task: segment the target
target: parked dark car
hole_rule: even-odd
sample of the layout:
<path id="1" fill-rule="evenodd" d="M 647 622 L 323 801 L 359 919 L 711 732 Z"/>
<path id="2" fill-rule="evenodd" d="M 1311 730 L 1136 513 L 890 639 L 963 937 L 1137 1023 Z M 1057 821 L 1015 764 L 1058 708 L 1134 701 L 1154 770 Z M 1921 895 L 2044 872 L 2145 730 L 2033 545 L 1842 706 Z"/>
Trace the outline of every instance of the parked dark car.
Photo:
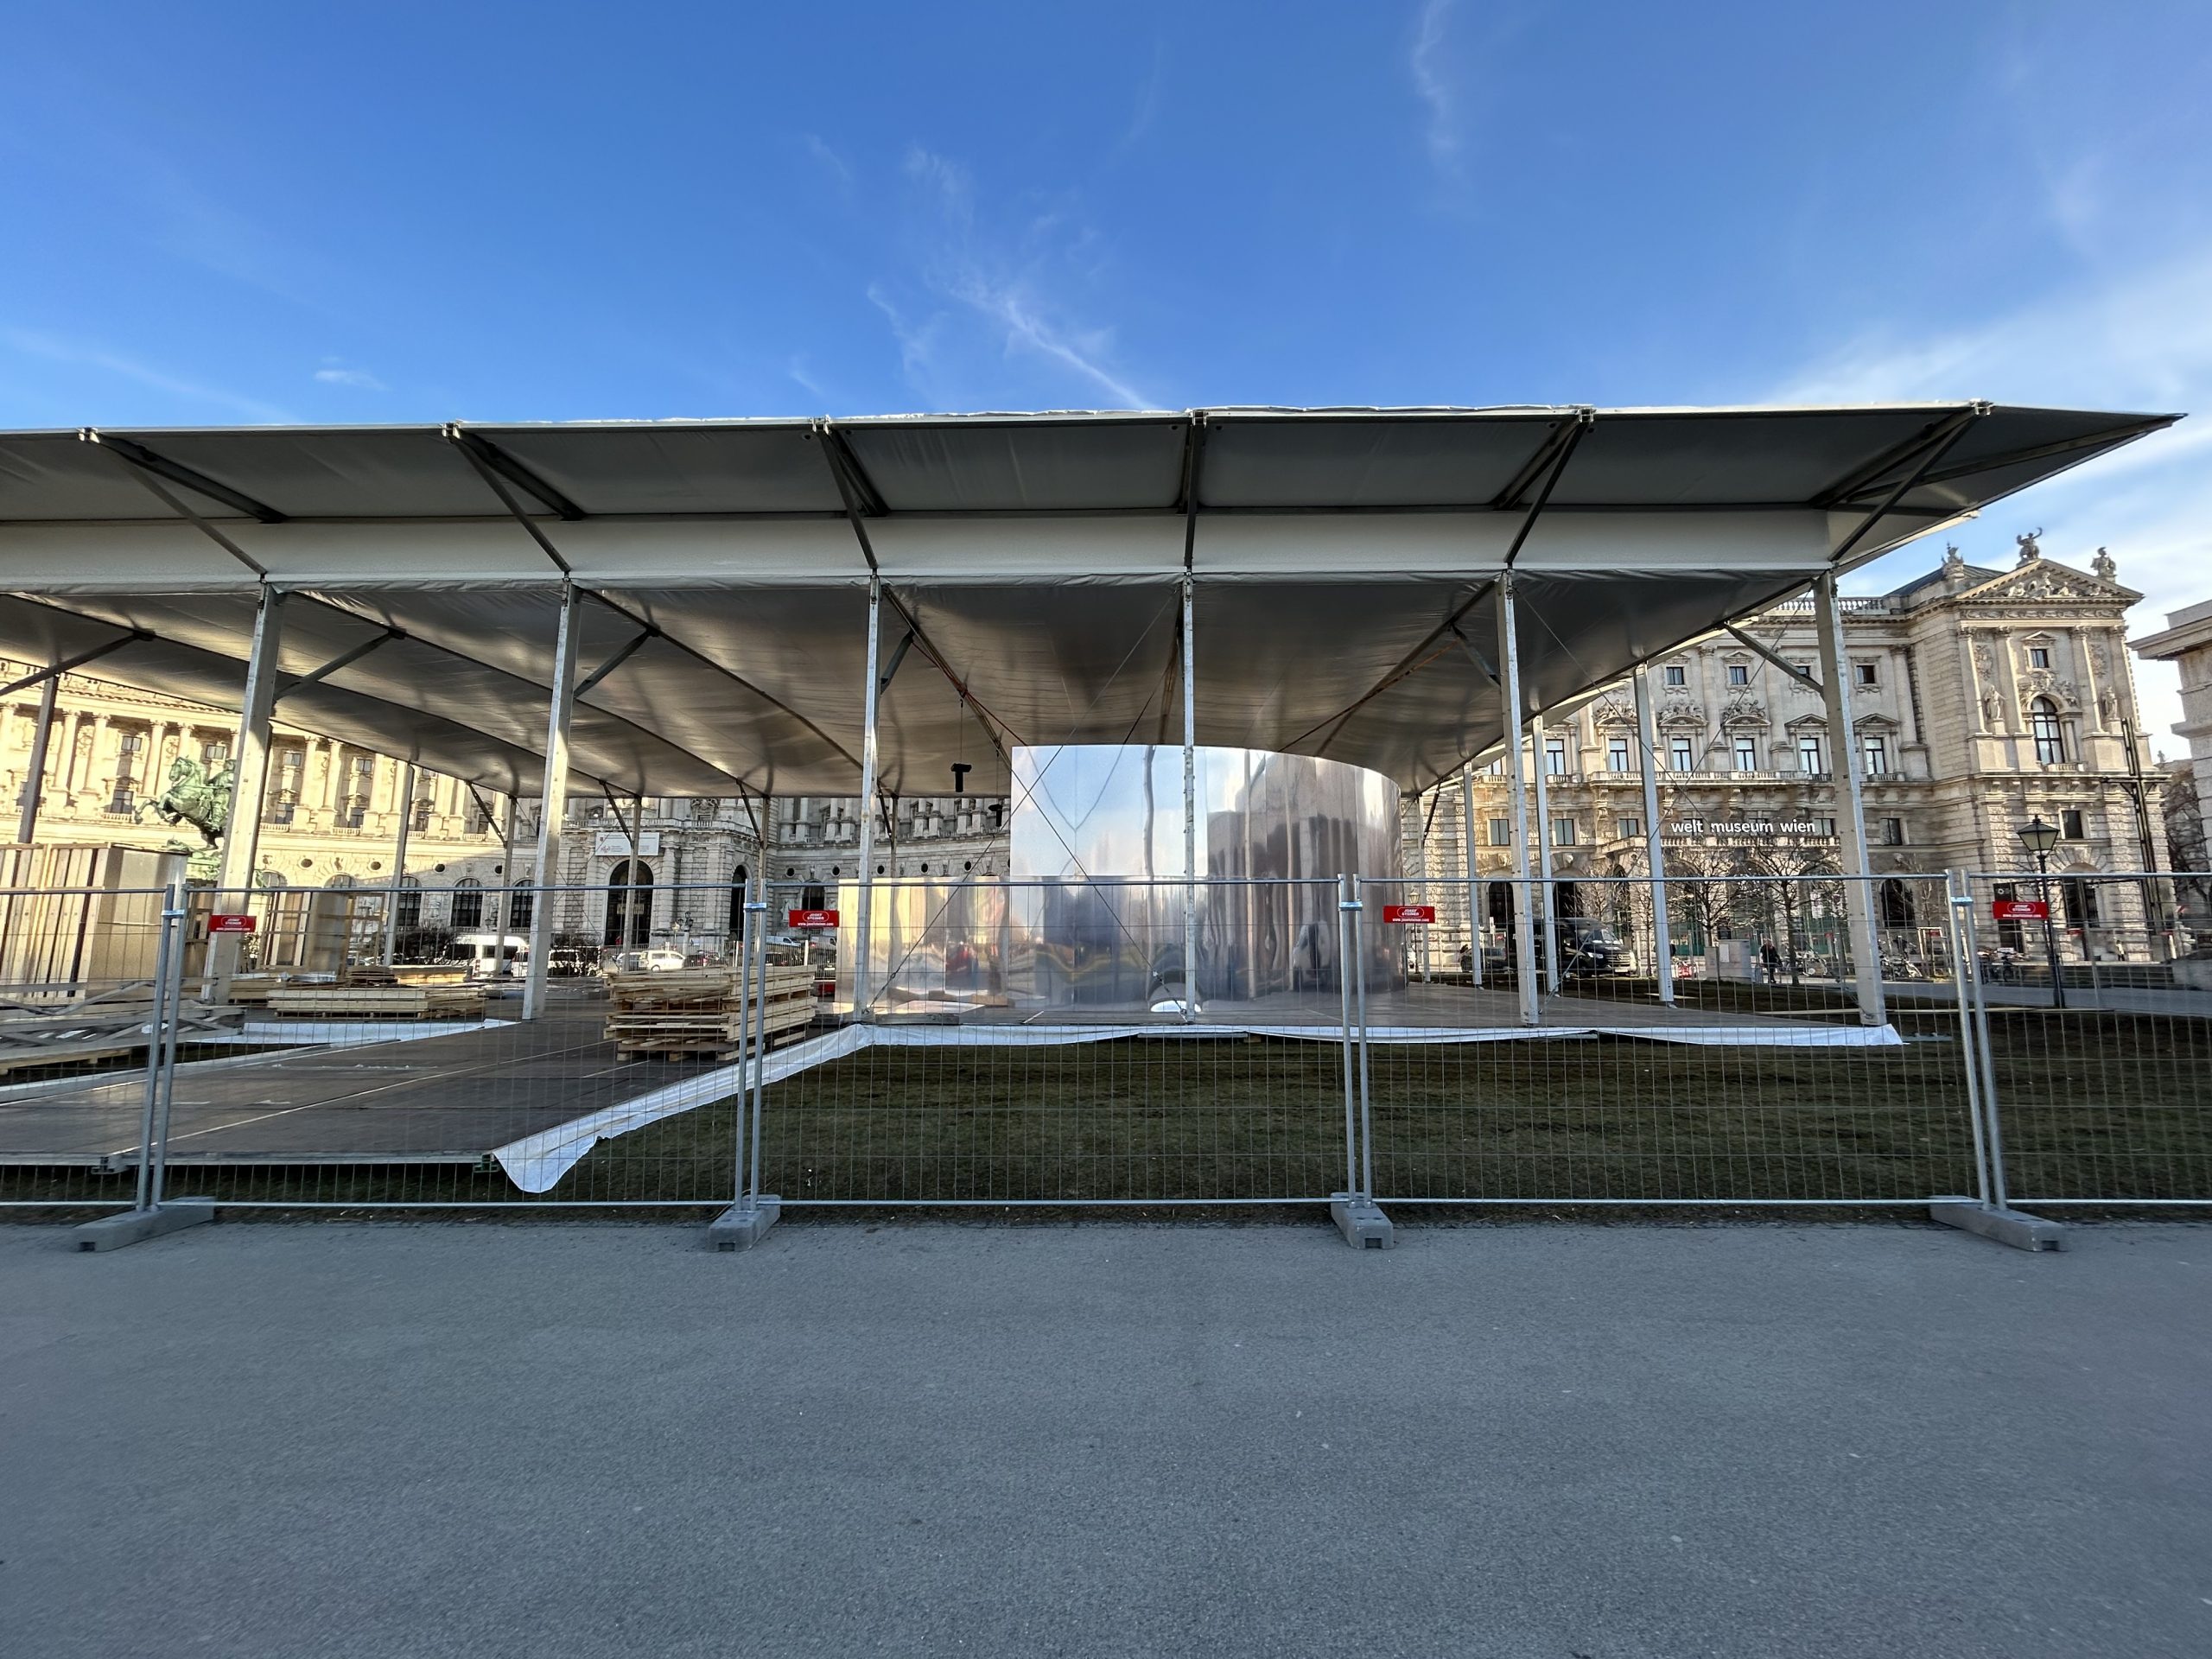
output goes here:
<path id="1" fill-rule="evenodd" d="M 1585 918 L 1564 918 L 1554 924 L 1560 973 L 1565 978 L 1625 974 L 1633 971 L 1632 957 L 1622 941 L 1601 923 Z M 1515 963 L 1510 946 L 1500 944 L 1486 947 L 1484 962 L 1485 978 L 1510 979 Z M 1460 972 L 1472 973 L 1472 948 L 1462 944 L 1458 953 Z"/>

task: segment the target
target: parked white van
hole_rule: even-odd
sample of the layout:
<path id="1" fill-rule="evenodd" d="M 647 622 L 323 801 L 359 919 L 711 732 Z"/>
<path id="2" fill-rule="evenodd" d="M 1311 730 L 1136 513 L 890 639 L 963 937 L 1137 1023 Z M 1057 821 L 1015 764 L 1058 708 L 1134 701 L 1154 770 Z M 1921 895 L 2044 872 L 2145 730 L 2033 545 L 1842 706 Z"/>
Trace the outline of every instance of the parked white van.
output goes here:
<path id="1" fill-rule="evenodd" d="M 449 959 L 466 963 L 470 980 L 518 976 L 525 970 L 529 951 L 527 938 L 512 934 L 497 935 L 487 931 L 456 933 L 451 944 Z"/>

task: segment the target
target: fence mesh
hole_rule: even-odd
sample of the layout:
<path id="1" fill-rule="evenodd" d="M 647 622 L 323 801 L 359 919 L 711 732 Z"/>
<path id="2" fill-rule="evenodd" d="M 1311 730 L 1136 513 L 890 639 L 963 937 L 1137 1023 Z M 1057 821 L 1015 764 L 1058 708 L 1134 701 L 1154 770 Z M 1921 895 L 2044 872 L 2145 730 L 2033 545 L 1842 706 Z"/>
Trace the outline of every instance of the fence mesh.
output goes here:
<path id="1" fill-rule="evenodd" d="M 2075 878 L 2050 924 L 2022 909 L 2035 877 L 1973 877 L 1955 911 L 1942 876 L 1681 877 L 1656 895 L 1637 878 L 1536 883 L 1358 882 L 1353 910 L 1336 881 L 887 881 L 868 895 L 806 886 L 713 887 L 181 891 L 83 889 L 0 893 L 0 1203 L 91 1205 L 141 1201 L 149 1112 L 161 1109 L 166 1190 L 254 1205 L 724 1205 L 748 1189 L 800 1205 L 1038 1205 L 1302 1202 L 1363 1189 L 1387 1202 L 1902 1204 L 1987 1188 L 2022 1204 L 2212 1202 L 2212 989 L 2158 877 Z M 156 1010 L 165 925 L 174 944 L 175 1016 Z M 2002 1151 L 1985 1173 L 1976 1129 Z"/>
<path id="2" fill-rule="evenodd" d="M 1671 950 L 1656 950 L 1649 885 L 1624 879 L 1516 884 L 1503 904 L 1445 882 L 1362 884 L 1373 919 L 1415 965 L 1424 920 L 1411 888 L 1486 918 L 1479 976 L 1465 947 L 1450 972 L 1408 975 L 1406 1021 L 1369 1047 L 1378 1198 L 1438 1201 L 1901 1203 L 1974 1189 L 1973 1124 L 1941 878 L 1915 878 L 1891 913 L 1927 918 L 1888 929 L 1881 963 L 1886 1021 L 1864 1023 L 1849 937 L 1850 885 L 1840 878 L 1693 878 L 1666 882 Z"/>
<path id="3" fill-rule="evenodd" d="M 1336 882 L 992 882 L 885 883 L 874 893 L 864 973 L 855 893 L 841 894 L 836 1012 L 864 996 L 871 1023 L 847 1032 L 863 1045 L 770 1085 L 763 1109 L 764 1185 L 790 1203 L 1079 1204 L 1098 1202 L 1238 1202 L 1319 1198 L 1345 1186 L 1341 982 Z M 772 888 L 771 922 L 803 915 L 804 889 Z M 1185 950 L 1196 939 L 1198 974 L 1185 973 Z"/>
<path id="4" fill-rule="evenodd" d="M 2212 1204 L 2212 955 L 2191 955 L 2195 941 L 2176 927 L 2171 879 L 2152 874 L 1992 874 L 1974 876 L 1975 969 L 1987 1045 L 1988 1071 L 2003 1137 L 2002 1186 L 2013 1202 L 2044 1205 L 2113 1203 Z"/>

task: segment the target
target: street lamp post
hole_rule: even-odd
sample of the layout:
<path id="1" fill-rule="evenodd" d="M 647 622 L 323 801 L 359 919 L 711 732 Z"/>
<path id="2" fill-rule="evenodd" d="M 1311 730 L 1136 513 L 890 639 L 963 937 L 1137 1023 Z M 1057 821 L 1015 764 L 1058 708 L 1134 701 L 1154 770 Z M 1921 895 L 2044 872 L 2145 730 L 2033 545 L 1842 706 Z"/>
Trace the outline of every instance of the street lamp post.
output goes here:
<path id="1" fill-rule="evenodd" d="M 2066 1006 L 2063 976 L 2058 954 L 2048 874 L 2048 856 L 2060 838 L 2060 830 L 2043 821 L 2038 814 L 2016 830 L 2017 836 L 2034 856 L 2037 870 L 2039 897 L 2043 905 L 2047 957 L 2051 977 L 2053 1008 L 2063 1010 Z"/>

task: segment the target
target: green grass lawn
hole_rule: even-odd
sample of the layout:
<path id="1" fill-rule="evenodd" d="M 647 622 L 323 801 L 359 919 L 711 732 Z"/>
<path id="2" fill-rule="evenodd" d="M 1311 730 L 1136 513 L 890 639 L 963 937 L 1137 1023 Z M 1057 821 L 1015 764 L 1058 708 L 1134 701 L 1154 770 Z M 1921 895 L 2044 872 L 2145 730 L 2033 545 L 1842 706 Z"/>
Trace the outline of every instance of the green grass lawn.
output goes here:
<path id="1" fill-rule="evenodd" d="M 1616 1039 L 1381 1046 L 1370 1049 L 1376 1192 L 1386 1198 L 1693 1201 L 1908 1199 L 1974 1189 L 1972 1138 L 1955 1025 L 1935 1009 L 1900 1016 L 1910 1041 L 1897 1048 L 1700 1048 Z M 791 1201 L 902 1202 L 1250 1200 L 1316 1198 L 1344 1185 L 1344 1118 L 1339 1052 L 1331 1044 L 1259 1039 L 1162 1039 L 1027 1049 L 875 1047 L 772 1086 L 766 1099 L 762 1185 Z M 2212 1023 L 2152 1016 L 2006 1010 L 1991 1019 L 2011 1187 L 2017 1195 L 2107 1199 L 2212 1198 Z M 547 1196 L 560 1200 L 712 1204 L 734 1192 L 736 1109 L 726 1100 L 601 1143 Z M 176 1172 L 170 1190 L 292 1204 L 509 1203 L 523 1196 L 498 1171 L 440 1166 L 373 1169 L 258 1168 Z M 0 1196 L 60 1198 L 82 1193 L 85 1172 L 0 1171 Z"/>

